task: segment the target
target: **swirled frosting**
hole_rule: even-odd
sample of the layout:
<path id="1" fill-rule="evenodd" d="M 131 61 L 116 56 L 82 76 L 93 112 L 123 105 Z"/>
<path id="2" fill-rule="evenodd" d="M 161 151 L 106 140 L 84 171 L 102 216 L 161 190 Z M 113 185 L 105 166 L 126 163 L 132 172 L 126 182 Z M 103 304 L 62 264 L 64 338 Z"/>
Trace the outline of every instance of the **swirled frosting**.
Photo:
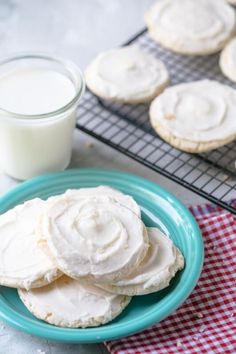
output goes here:
<path id="1" fill-rule="evenodd" d="M 51 282 L 60 274 L 54 262 L 48 257 L 44 253 L 37 245 L 36 227 L 38 221 L 38 217 L 43 210 L 45 205 L 45 202 L 37 198 L 15 207 L 4 214 L 0 215 L 0 236 L 1 240 L 0 245 L 0 284 L 15 287 L 22 287 L 28 289 L 32 287 L 42 286 Z"/>
<path id="2" fill-rule="evenodd" d="M 63 195 L 50 203 L 39 224 L 39 233 L 46 238 L 49 249 L 56 261 L 59 268 L 65 273 L 74 278 L 89 277 L 104 281 L 112 279 L 120 279 L 120 277 L 134 269 L 139 264 L 146 254 L 148 246 L 148 240 L 145 227 L 140 218 L 128 208 L 120 204 L 113 198 L 102 196 L 78 199 L 71 198 L 67 195 Z"/>
<path id="3" fill-rule="evenodd" d="M 152 103 L 150 109 L 150 117 L 153 126 L 159 124 L 176 137 L 198 142 L 207 142 L 227 139 L 228 137 L 236 135 L 236 91 L 232 88 L 215 81 L 207 80 L 204 80 L 173 86 L 167 89 L 158 97 Z"/>
<path id="4" fill-rule="evenodd" d="M 177 52 L 185 54 L 205 54 L 212 53 L 221 49 L 230 36 L 231 37 L 235 30 L 235 14 L 232 8 L 223 0 L 160 0 L 149 11 L 146 16 L 147 23 L 151 36 L 163 45 Z"/>
<path id="5" fill-rule="evenodd" d="M 70 199 L 78 199 L 90 197 L 103 196 L 109 196 L 111 197 L 120 203 L 120 204 L 125 206 L 131 210 L 140 217 L 141 217 L 141 213 L 140 208 L 139 206 L 131 196 L 127 195 L 126 195 L 115 189 L 108 186 L 97 186 L 99 187 L 87 188 L 73 189 L 67 190 L 64 195 Z"/>
<path id="6" fill-rule="evenodd" d="M 35 316 L 52 324 L 65 327 L 87 327 L 100 325 L 110 321 L 119 314 L 130 301 L 129 296 L 116 295 L 112 294 L 93 285 L 86 284 L 82 284 L 78 281 L 65 276 L 64 276 L 47 286 L 38 289 L 34 289 L 27 291 L 23 290 L 19 290 L 20 297 L 26 306 Z"/>
<path id="7" fill-rule="evenodd" d="M 142 295 L 160 290 L 168 286 L 170 281 L 178 270 L 182 269 L 184 265 L 184 260 L 179 250 L 174 246 L 173 242 L 158 229 L 156 228 L 147 228 L 149 238 L 150 246 L 145 257 L 138 267 L 131 273 L 120 280 L 113 284 L 99 285 L 107 290 L 117 293 L 131 295 Z"/>
<path id="8" fill-rule="evenodd" d="M 168 80 L 168 73 L 163 63 L 156 58 L 144 52 L 136 46 L 126 46 L 102 53 L 97 56 L 88 67 L 85 73 L 86 85 L 95 93 L 104 98 L 129 102 L 130 101 L 141 101 L 153 96 L 158 90 L 162 91 L 167 84 Z"/>

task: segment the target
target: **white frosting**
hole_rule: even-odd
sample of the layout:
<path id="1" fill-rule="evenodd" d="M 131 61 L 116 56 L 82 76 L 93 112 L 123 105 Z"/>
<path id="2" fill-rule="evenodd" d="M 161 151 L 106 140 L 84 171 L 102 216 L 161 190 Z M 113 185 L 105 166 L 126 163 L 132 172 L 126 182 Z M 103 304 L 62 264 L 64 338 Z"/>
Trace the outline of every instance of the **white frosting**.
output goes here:
<path id="1" fill-rule="evenodd" d="M 28 291 L 23 290 L 19 290 L 19 294 L 22 300 L 29 310 L 38 317 L 52 324 L 65 327 L 84 327 L 100 325 L 112 320 L 112 319 L 118 315 L 129 302 L 130 298 L 126 296 L 112 294 L 95 286 L 86 284 L 82 284 L 78 281 L 64 276 L 45 287 Z"/>
<path id="2" fill-rule="evenodd" d="M 223 73 L 226 76 L 231 80 L 235 82 L 236 82 L 236 38 L 234 38 L 228 43 L 221 53 L 220 60 L 220 66 Z"/>
<path id="3" fill-rule="evenodd" d="M 168 73 L 163 63 L 156 58 L 142 51 L 138 47 L 132 46 L 126 46 L 102 53 L 96 57 L 88 67 L 85 73 L 86 83 L 89 88 L 97 94 L 105 98 L 124 101 L 136 101 L 148 98 L 157 94 L 157 91 L 163 89 L 166 85 L 168 81 Z"/>
<path id="4" fill-rule="evenodd" d="M 132 291 L 132 295 L 141 295 L 160 290 L 168 286 L 170 281 L 178 270 L 182 269 L 184 265 L 184 260 L 179 250 L 174 246 L 173 242 L 158 229 L 156 228 L 147 228 L 150 245 L 149 249 L 144 259 L 136 269 L 132 273 L 111 285 L 107 285 L 104 287 L 108 290 L 123 294 L 130 294 Z"/>
<path id="5" fill-rule="evenodd" d="M 140 218 L 129 209 L 110 197 L 100 196 L 88 198 L 76 199 L 63 195 L 50 203 L 39 225 L 39 231 L 42 237 L 47 239 L 48 246 L 59 267 L 65 273 L 75 278 L 86 277 L 96 278 L 98 282 L 101 278 L 102 281 L 118 279 L 126 273 L 134 269 L 135 266 L 140 263 L 147 251 L 148 245 L 146 230 Z"/>
<path id="6" fill-rule="evenodd" d="M 47 284 L 54 280 L 60 274 L 56 266 L 51 259 L 44 254 L 37 244 L 36 227 L 38 221 L 38 217 L 43 210 L 45 205 L 45 202 L 39 199 L 34 199 L 21 205 L 17 206 L 4 214 L 0 215 L 0 236 L 1 240 L 0 245 L 0 284 L 3 285 L 15 287 L 22 287 L 27 289 Z"/>
<path id="7" fill-rule="evenodd" d="M 89 188 L 82 188 L 74 190 L 74 189 L 66 191 L 65 196 L 69 198 L 70 199 L 78 199 L 90 197 L 103 196 L 109 196 L 111 197 L 120 203 L 120 204 L 125 206 L 131 210 L 140 217 L 141 217 L 141 213 L 140 208 L 139 206 L 131 196 L 127 195 L 126 195 L 115 189 L 108 186 L 97 186 L 99 187 Z"/>
<path id="8" fill-rule="evenodd" d="M 147 14 L 146 18 L 151 36 L 165 46 L 175 51 L 185 54 L 205 54 L 217 51 L 222 48 L 227 40 L 233 33 L 235 29 L 235 14 L 232 8 L 223 0 L 159 0 L 150 10 Z"/>
<path id="9" fill-rule="evenodd" d="M 159 124 L 176 137 L 198 142 L 207 142 L 227 139 L 228 137 L 236 135 L 236 91 L 230 87 L 211 80 L 204 80 L 173 86 L 167 89 L 151 103 L 150 112 L 151 121 L 153 126 Z"/>

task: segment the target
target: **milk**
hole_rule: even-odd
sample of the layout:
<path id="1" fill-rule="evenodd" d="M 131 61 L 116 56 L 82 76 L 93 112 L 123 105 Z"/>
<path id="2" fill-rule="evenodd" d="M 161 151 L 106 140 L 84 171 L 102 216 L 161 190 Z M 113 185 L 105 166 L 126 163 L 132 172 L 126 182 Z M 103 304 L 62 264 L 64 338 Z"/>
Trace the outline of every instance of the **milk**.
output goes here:
<path id="1" fill-rule="evenodd" d="M 69 105 L 76 95 L 76 88 L 71 79 L 62 73 L 48 68 L 26 67 L 28 66 L 7 71 L 0 76 L 0 168 L 12 177 L 23 180 L 43 173 L 64 170 L 70 162 L 72 146 L 72 135 L 75 124 L 75 117 L 76 103 Z"/>

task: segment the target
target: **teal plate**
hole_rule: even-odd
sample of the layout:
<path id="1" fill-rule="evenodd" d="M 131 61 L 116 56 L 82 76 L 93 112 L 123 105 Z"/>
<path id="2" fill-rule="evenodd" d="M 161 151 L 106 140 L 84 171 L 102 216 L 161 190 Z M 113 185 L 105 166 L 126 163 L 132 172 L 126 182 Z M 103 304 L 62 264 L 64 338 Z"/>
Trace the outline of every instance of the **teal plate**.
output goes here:
<path id="1" fill-rule="evenodd" d="M 131 302 L 121 315 L 111 322 L 100 327 L 84 329 L 73 329 L 56 327 L 39 320 L 30 313 L 21 302 L 15 289 L 0 287 L 0 318 L 12 326 L 23 331 L 48 339 L 74 343 L 84 343 L 105 341 L 129 335 L 142 330 L 160 321 L 169 315 L 182 304 L 189 295 L 196 284 L 201 272 L 203 261 L 203 243 L 200 231 L 193 217 L 186 207 L 172 195 L 161 187 L 142 178 L 132 175 L 116 171 L 97 169 L 74 170 L 37 177 L 19 185 L 0 198 L 0 214 L 16 205 L 34 197 L 40 197 L 44 199 L 50 196 L 62 193 L 69 188 L 91 187 L 101 185 L 108 185 L 118 189 L 123 192 L 132 195 L 141 207 L 142 211 L 142 219 L 147 226 L 156 226 L 169 236 L 180 249 L 185 256 L 185 268 L 174 278 L 169 287 L 164 290 L 146 296 L 134 297 Z"/>

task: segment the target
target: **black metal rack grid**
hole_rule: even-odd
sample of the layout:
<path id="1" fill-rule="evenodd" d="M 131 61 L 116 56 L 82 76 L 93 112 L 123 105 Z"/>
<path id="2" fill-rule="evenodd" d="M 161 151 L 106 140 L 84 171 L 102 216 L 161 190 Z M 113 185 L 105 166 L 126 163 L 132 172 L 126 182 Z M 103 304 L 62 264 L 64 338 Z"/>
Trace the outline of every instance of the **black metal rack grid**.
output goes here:
<path id="1" fill-rule="evenodd" d="M 129 105 L 109 103 L 99 99 L 87 90 L 79 110 L 79 116 L 76 127 L 110 146 L 191 190 L 224 208 L 236 214 L 236 141 L 221 148 L 202 154 L 189 154 L 176 149 L 161 139 L 152 128 L 149 122 L 148 111 L 148 105 Z M 150 53 L 164 61 L 170 74 L 172 84 L 208 78 L 236 87 L 221 74 L 218 63 L 219 54 L 205 57 L 188 57 L 175 54 L 157 45 L 149 36 L 145 29 L 132 38 L 126 44 L 134 43 Z"/>

